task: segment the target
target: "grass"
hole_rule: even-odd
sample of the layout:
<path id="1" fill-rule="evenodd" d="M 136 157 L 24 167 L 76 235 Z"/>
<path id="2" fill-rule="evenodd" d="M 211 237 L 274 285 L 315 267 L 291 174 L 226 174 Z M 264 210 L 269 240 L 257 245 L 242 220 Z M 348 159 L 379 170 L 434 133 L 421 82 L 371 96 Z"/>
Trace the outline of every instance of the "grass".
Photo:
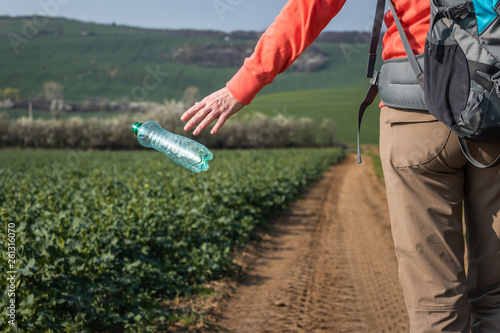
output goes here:
<path id="1" fill-rule="evenodd" d="M 209 68 L 186 65 L 169 61 L 168 57 L 180 46 L 193 43 L 228 43 L 221 39 L 193 37 L 185 37 L 158 31 L 82 22 L 58 18 L 49 18 L 44 28 L 46 32 L 59 31 L 59 33 L 45 33 L 26 40 L 14 47 L 8 37 L 9 32 L 21 36 L 26 20 L 0 18 L 0 62 L 4 64 L 0 78 L 0 88 L 12 87 L 20 89 L 22 98 L 33 97 L 43 92 L 43 84 L 48 81 L 56 81 L 64 86 L 64 99 L 80 104 L 86 97 L 99 96 L 117 100 L 127 95 L 136 100 L 144 99 L 161 102 L 166 98 L 181 99 L 187 86 L 197 86 L 203 96 L 224 86 L 238 68 Z M 263 94 L 287 91 L 305 90 L 365 85 L 364 73 L 368 48 L 364 45 L 329 43 L 318 43 L 330 59 L 328 65 L 321 70 L 310 74 L 292 73 L 285 73 L 277 77 L 274 83 L 264 88 Z M 156 88 L 148 90 L 146 96 L 134 95 L 134 88 L 142 86 L 149 69 L 158 67 L 163 72 L 168 74 Z M 80 35 L 83 29 L 95 31 L 96 35 L 92 37 Z M 230 43 L 242 43 L 236 40 Z"/>
<path id="2" fill-rule="evenodd" d="M 369 150 L 369 151 L 363 153 L 368 156 L 372 159 L 372 161 L 373 167 L 376 175 L 379 180 L 383 183 L 384 183 L 384 176 L 382 167 L 381 160 L 379 153 L 373 150 Z"/>
<path id="3" fill-rule="evenodd" d="M 352 145 L 356 144 L 357 110 L 359 105 L 363 99 L 367 89 L 368 83 L 365 87 L 359 87 L 336 89 L 326 89 L 299 91 L 270 94 L 257 97 L 247 109 L 249 110 L 241 112 L 259 112 L 269 115 L 273 115 L 281 113 L 289 116 L 298 117 L 308 117 L 313 119 L 319 124 L 325 118 L 332 119 L 336 125 L 336 141 Z M 361 136 L 361 144 L 377 144 L 379 135 L 379 113 L 376 101 L 366 112 L 363 121 Z"/>
<path id="4" fill-rule="evenodd" d="M 164 302 L 163 306 L 167 308 L 171 314 L 168 318 L 169 323 L 164 329 L 160 323 L 159 329 L 173 330 L 173 326 L 180 329 L 191 330 L 207 329 L 209 330 L 216 331 L 218 327 L 215 323 L 215 319 L 212 313 L 217 307 L 223 295 L 222 290 L 216 291 L 212 288 L 204 288 L 190 295 L 182 297 L 177 297 L 171 300 Z"/>

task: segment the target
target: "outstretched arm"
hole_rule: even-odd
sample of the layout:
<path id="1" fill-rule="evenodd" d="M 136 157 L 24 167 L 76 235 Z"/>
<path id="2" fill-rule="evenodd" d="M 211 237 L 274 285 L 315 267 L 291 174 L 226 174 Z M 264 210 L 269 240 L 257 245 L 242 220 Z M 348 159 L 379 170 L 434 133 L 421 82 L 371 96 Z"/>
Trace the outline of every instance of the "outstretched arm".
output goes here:
<path id="1" fill-rule="evenodd" d="M 324 28 L 343 6 L 346 0 L 290 0 L 284 7 L 273 23 L 260 38 L 252 55 L 245 60 L 244 64 L 224 88 L 208 96 L 184 113 L 181 118 L 184 122 L 191 118 L 184 128 L 187 132 L 197 123 L 201 121 L 192 134 L 198 134 L 214 120 L 219 119 L 211 133 L 215 134 L 229 117 L 242 109 L 244 105 L 248 105 L 259 91 L 266 85 L 272 82 L 276 76 L 286 70 L 298 57 L 319 35 Z"/>

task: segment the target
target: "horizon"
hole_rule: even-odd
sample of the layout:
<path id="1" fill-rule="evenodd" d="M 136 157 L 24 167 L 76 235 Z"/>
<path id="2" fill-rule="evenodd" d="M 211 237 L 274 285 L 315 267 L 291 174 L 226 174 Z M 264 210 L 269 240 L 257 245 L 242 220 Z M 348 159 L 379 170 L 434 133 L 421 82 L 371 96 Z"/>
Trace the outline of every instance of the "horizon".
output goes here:
<path id="1" fill-rule="evenodd" d="M 0 15 L 0 19 L 4 18 L 13 19 L 31 19 L 36 17 L 39 18 L 60 19 L 73 21 L 90 24 L 109 26 L 115 25 L 121 27 L 136 29 L 148 30 L 155 31 L 181 31 L 185 30 L 200 31 L 210 31 L 217 32 L 230 33 L 239 31 L 250 32 L 259 32 L 264 30 L 256 30 L 252 29 L 244 30 L 245 29 L 229 30 L 228 31 L 206 28 L 207 29 L 199 28 L 167 28 L 145 27 L 133 25 L 125 24 L 121 24 L 113 22 L 109 23 L 105 22 L 99 22 L 83 20 L 79 19 L 62 16 L 49 16 L 27 15 Z M 372 32 L 367 30 L 326 30 L 326 29 L 321 32 L 324 33 L 336 33 L 363 32 L 361 33 Z"/>
<path id="2" fill-rule="evenodd" d="M 128 0 L 110 0 L 104 3 L 96 0 L 88 0 L 84 2 L 80 0 L 31 0 L 20 2 L 16 0 L 3 0 L 0 4 L 0 15 L 8 17 L 23 17 L 44 16 L 52 18 L 56 17 L 97 24 L 126 26 L 138 28 L 168 30 L 209 30 L 226 32 L 237 31 L 263 31 L 272 23 L 282 8 L 288 1 L 284 0 L 275 0 L 271 2 L 263 0 L 246 1 L 242 0 L 224 0 L 202 1 L 188 0 L 181 2 L 166 0 L 151 0 L 141 3 Z M 371 31 L 375 7 L 375 3 L 371 0 L 358 0 L 356 1 L 347 1 L 340 13 L 327 26 L 323 31 Z"/>

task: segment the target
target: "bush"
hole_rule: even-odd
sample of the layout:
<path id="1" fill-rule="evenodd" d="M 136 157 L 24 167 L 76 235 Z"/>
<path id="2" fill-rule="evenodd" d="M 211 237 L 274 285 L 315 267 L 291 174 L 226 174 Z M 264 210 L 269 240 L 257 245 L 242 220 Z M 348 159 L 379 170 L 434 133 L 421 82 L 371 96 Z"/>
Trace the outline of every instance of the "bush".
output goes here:
<path id="1" fill-rule="evenodd" d="M 20 91 L 19 89 L 9 88 L 7 87 L 1 92 L 0 99 L 5 99 L 18 100 L 20 95 Z"/>
<path id="2" fill-rule="evenodd" d="M 292 118 L 281 115 L 269 117 L 259 113 L 254 113 L 229 119 L 217 135 L 211 135 L 209 129 L 204 130 L 201 134 L 195 137 L 190 133 L 183 131 L 184 123 L 180 120 L 180 116 L 184 109 L 184 104 L 180 102 L 170 101 L 162 105 L 154 103 L 134 103 L 134 108 L 144 112 L 121 113 L 111 118 L 104 119 L 95 117 L 85 120 L 79 117 L 71 117 L 67 119 L 30 119 L 25 117 L 11 120 L 6 117 L 0 118 L 0 128 L 3 132 L 0 136 L 0 147 L 41 148 L 100 149 L 133 149 L 141 148 L 131 130 L 131 125 L 135 122 L 144 122 L 150 120 L 154 120 L 171 132 L 192 138 L 211 148 L 231 149 L 248 148 L 268 148 L 309 147 L 329 145 L 333 142 L 333 129 L 328 132 L 328 127 L 334 127 L 331 122 L 324 122 L 321 128 L 323 135 L 319 141 L 317 137 L 318 127 L 312 119 L 306 118 Z"/>

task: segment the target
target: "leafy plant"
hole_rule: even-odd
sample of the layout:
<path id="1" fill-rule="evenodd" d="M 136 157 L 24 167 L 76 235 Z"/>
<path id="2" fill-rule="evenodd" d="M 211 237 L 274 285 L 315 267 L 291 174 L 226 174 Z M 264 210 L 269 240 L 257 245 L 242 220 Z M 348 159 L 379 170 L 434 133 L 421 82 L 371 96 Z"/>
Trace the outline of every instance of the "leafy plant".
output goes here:
<path id="1" fill-rule="evenodd" d="M 342 152 L 334 149 L 293 149 L 287 150 L 260 150 L 217 151 L 207 173 L 195 174 L 169 161 L 161 154 L 149 151 L 131 152 L 21 151 L 0 151 L 0 184 L 1 234 L 6 236 L 8 223 L 14 223 L 16 231 L 16 264 L 18 284 L 16 294 L 18 328 L 24 332 L 93 332 L 111 328 L 120 328 L 129 332 L 154 331 L 158 323 L 168 324 L 170 312 L 161 306 L 161 301 L 196 291 L 196 285 L 228 274 L 236 268 L 232 260 L 233 249 L 248 242 L 254 227 L 276 212 L 285 208 L 287 203 L 301 192 L 331 164 L 341 160 Z M 0 247 L 0 261 L 7 265 L 7 242 L 3 238 Z M 0 324 L 4 333 L 9 331 L 8 318 L 2 313 Z M 7 281 L 3 277 L 0 281 L 0 290 L 6 290 Z M 8 298 L 2 297 L 0 307 L 6 309 Z"/>

